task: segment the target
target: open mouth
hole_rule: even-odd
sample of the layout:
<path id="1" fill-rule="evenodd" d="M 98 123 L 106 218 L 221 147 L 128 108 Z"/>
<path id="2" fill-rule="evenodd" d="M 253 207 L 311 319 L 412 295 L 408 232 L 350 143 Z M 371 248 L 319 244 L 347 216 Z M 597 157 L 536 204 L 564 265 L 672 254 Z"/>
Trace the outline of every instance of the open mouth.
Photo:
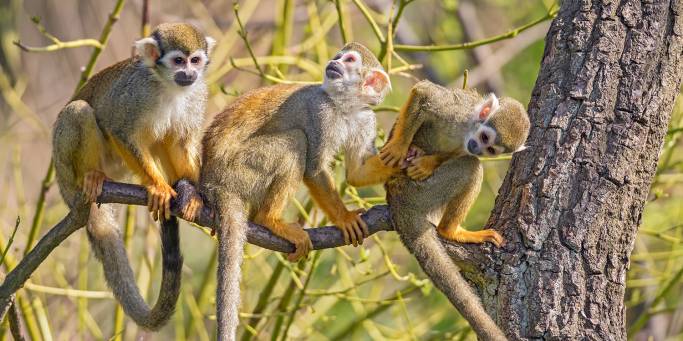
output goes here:
<path id="1" fill-rule="evenodd" d="M 342 77 L 342 71 L 339 66 L 338 67 L 335 63 L 331 63 L 326 67 L 325 71 L 327 78 L 332 79 L 337 79 Z"/>

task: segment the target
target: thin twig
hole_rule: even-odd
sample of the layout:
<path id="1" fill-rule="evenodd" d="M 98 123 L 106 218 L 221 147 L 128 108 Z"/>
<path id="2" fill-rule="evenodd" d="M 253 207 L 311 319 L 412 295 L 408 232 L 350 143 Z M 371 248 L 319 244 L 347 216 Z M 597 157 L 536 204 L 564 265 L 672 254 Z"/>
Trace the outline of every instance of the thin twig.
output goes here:
<path id="1" fill-rule="evenodd" d="M 21 221 L 19 216 L 17 216 L 15 226 L 11 235 L 7 243 L 7 245 L 1 256 L 0 260 L 0 264 L 4 263 L 4 260 L 13 242 Z"/>
<path id="2" fill-rule="evenodd" d="M 346 44 L 348 41 L 348 34 L 347 34 L 345 25 L 343 9 L 342 10 L 341 0 L 334 0 L 334 3 L 338 14 L 339 26 L 343 44 Z"/>
<path id="3" fill-rule="evenodd" d="M 98 40 L 94 39 L 80 39 L 78 40 L 68 41 L 66 42 L 60 41 L 54 44 L 49 45 L 40 47 L 34 47 L 23 44 L 20 40 L 13 41 L 14 44 L 22 50 L 26 52 L 38 53 L 45 52 L 52 52 L 64 49 L 73 48 L 85 47 L 89 47 L 102 48 L 101 44 Z"/>
<path id="4" fill-rule="evenodd" d="M 502 34 L 479 40 L 465 43 L 448 45 L 428 45 L 424 46 L 414 45 L 401 45 L 399 44 L 393 46 L 396 51 L 427 51 L 431 52 L 456 50 L 472 48 L 483 45 L 515 37 L 520 33 L 543 22 L 555 18 L 558 12 L 558 9 L 551 9 L 545 16 L 519 27 Z"/>

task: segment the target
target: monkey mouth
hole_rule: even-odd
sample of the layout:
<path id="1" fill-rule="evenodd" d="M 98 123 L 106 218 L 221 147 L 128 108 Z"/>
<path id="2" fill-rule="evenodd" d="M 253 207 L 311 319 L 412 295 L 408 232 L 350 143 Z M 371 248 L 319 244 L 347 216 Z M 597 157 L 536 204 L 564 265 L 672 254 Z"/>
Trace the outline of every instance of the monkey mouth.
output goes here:
<path id="1" fill-rule="evenodd" d="M 343 76 L 343 72 L 339 66 L 338 67 L 335 63 L 331 63 L 326 67 L 325 72 L 327 78 L 332 79 L 338 79 L 342 77 Z"/>

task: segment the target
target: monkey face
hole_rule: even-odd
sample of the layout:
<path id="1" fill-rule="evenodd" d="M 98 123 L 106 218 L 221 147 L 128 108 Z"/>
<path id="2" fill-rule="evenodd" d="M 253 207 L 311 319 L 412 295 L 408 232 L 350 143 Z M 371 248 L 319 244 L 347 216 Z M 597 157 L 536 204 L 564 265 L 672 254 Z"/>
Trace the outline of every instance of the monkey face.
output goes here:
<path id="1" fill-rule="evenodd" d="M 328 62 L 324 72 L 324 81 L 323 86 L 330 94 L 342 94 L 351 97 L 359 98 L 363 104 L 375 105 L 381 103 L 384 97 L 391 87 L 389 77 L 380 66 L 369 67 L 370 64 L 379 64 L 374 56 L 370 56 L 375 60 L 369 61 L 363 59 L 364 54 L 352 49 L 346 49 L 339 52 Z"/>
<path id="2" fill-rule="evenodd" d="M 496 156 L 504 152 L 505 148 L 499 145 L 499 137 L 496 129 L 489 124 L 489 120 L 498 112 L 500 107 L 498 99 L 494 94 L 490 94 L 485 100 L 477 105 L 472 113 L 474 124 L 471 131 L 467 136 L 465 143 L 465 148 L 467 153 L 473 156 Z"/>
<path id="3" fill-rule="evenodd" d="M 332 84 L 339 84 L 347 86 L 355 86 L 357 87 L 361 80 L 362 57 L 357 51 L 344 51 L 336 54 L 327 64 L 324 75 L 325 83 Z"/>
<path id="4" fill-rule="evenodd" d="M 208 61 L 208 57 L 204 51 L 205 50 L 198 50 L 191 54 L 187 55 L 181 51 L 177 50 L 166 52 L 166 54 L 157 62 L 162 66 L 159 68 L 163 77 L 171 81 L 172 81 L 179 86 L 184 87 L 192 85 L 203 73 L 206 65 Z"/>
<path id="5" fill-rule="evenodd" d="M 486 156 L 490 157 L 497 156 L 504 153 L 511 153 L 523 150 L 524 148 L 523 144 L 528 134 L 529 128 L 529 120 L 523 106 L 517 101 L 508 98 L 504 98 L 499 102 L 497 98 L 494 94 L 490 94 L 483 102 L 477 105 L 473 113 L 473 121 L 475 122 L 465 141 L 465 148 L 468 154 L 475 156 Z"/>
<path id="6" fill-rule="evenodd" d="M 185 24 L 162 24 L 153 32 L 152 36 L 141 39 L 135 42 L 136 54 L 147 67 L 156 69 L 155 74 L 168 83 L 182 87 L 193 85 L 197 80 L 202 78 L 209 61 L 208 55 L 215 44 L 215 40 L 210 37 L 204 37 L 193 26 Z"/>
<path id="7" fill-rule="evenodd" d="M 466 149 L 468 154 L 475 156 L 486 156 L 491 157 L 499 155 L 504 152 L 504 148 L 496 143 L 498 136 L 496 130 L 486 124 L 477 124 L 477 128 L 473 133 L 468 136 L 466 143 Z"/>

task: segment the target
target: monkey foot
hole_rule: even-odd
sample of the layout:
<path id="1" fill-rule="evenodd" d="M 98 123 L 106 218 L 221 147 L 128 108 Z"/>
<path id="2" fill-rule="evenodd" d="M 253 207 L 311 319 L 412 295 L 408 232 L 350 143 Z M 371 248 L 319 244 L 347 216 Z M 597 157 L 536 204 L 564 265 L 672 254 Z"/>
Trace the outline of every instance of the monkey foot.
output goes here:
<path id="1" fill-rule="evenodd" d="M 410 178 L 417 181 L 421 181 L 427 179 L 434 173 L 435 169 L 439 166 L 439 162 L 436 156 L 432 155 L 423 156 L 414 158 L 410 163 L 407 169 L 407 173 Z"/>
<path id="2" fill-rule="evenodd" d="M 285 226 L 281 227 L 283 232 L 286 231 L 284 238 L 293 243 L 295 247 L 295 252 L 288 254 L 287 259 L 292 262 L 296 262 L 302 259 L 307 258 L 309 253 L 313 249 L 312 243 L 308 234 L 302 227 L 296 224 L 292 224 L 278 223 Z"/>
<path id="3" fill-rule="evenodd" d="M 146 186 L 148 193 L 148 206 L 149 210 L 152 214 L 155 221 L 159 219 L 159 218 L 170 219 L 170 200 L 178 195 L 177 194 L 174 189 L 165 183 L 158 183 Z"/>
<path id="4" fill-rule="evenodd" d="M 367 225 L 360 215 L 366 211 L 363 209 L 360 209 L 346 212 L 342 217 L 336 219 L 333 222 L 343 233 L 345 244 L 350 244 L 357 246 L 362 244 L 365 237 L 369 236 L 369 233 Z"/>
<path id="5" fill-rule="evenodd" d="M 106 175 L 102 172 L 98 170 L 87 171 L 84 176 L 82 193 L 83 193 L 87 202 L 90 203 L 96 202 L 97 199 L 102 192 L 103 184 L 106 179 Z"/>
<path id="6" fill-rule="evenodd" d="M 492 243 L 498 247 L 500 247 L 506 243 L 504 239 L 496 230 L 489 229 L 478 231 L 469 231 L 461 227 L 454 229 L 438 229 L 439 235 L 445 239 L 462 243 L 483 243 L 488 242 Z"/>

